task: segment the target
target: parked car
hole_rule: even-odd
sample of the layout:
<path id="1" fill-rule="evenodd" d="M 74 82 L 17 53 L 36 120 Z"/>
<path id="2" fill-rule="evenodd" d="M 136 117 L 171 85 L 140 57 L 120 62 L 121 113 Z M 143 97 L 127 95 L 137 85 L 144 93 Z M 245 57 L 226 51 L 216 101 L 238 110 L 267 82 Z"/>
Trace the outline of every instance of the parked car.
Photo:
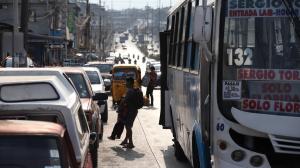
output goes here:
<path id="1" fill-rule="evenodd" d="M 82 159 L 82 163 L 78 164 L 76 160 L 76 156 L 75 149 L 71 142 L 72 138 L 71 134 L 61 125 L 56 123 L 37 121 L 11 120 L 2 120 L 0 123 L 0 167 L 33 167 L 37 168 L 50 167 L 68 167 L 73 168 L 77 167 L 88 168 L 93 168 L 91 157 L 89 152 L 85 152 L 89 149 L 84 146 L 78 146 L 83 153 Z"/>
<path id="2" fill-rule="evenodd" d="M 105 90 L 108 91 L 111 89 L 111 80 L 112 74 L 111 76 L 111 71 L 113 67 L 114 63 L 110 62 L 106 62 L 92 61 L 94 62 L 89 62 L 83 66 L 88 67 L 97 67 L 99 70 L 104 81 L 105 86 Z"/>
<path id="3" fill-rule="evenodd" d="M 94 93 L 105 93 L 105 89 L 104 82 L 98 69 L 99 68 L 93 67 L 85 67 L 83 68 L 87 74 L 89 79 L 91 83 L 92 89 Z M 103 122 L 107 122 L 108 118 L 108 107 L 106 99 L 105 101 L 100 100 L 102 101 L 98 101 L 98 104 L 101 110 L 101 118 Z"/>
<path id="4" fill-rule="evenodd" d="M 2 61 L 1 66 L 4 67 L 8 68 L 9 67 L 13 67 L 13 58 L 10 56 L 7 57 Z M 31 58 L 27 57 L 26 56 L 26 60 L 23 60 L 27 62 L 22 63 L 25 65 L 22 67 L 34 67 L 34 63 Z"/>
<path id="5" fill-rule="evenodd" d="M 103 123 L 101 119 L 101 112 L 96 100 L 94 96 L 94 92 L 92 90 L 91 84 L 89 79 L 83 68 L 77 67 L 63 67 L 65 68 L 60 68 L 63 70 L 73 83 L 80 97 L 81 102 L 88 121 L 90 130 L 97 133 L 97 143 L 92 144 L 91 146 L 91 150 L 97 150 L 99 146 L 99 140 L 101 140 L 103 136 Z M 95 151 L 95 155 L 92 155 L 93 163 L 97 165 L 97 155 Z"/>
<path id="6" fill-rule="evenodd" d="M 92 147 L 98 147 L 98 134 L 95 132 L 90 133 L 87 119 L 82 107 L 79 97 L 72 83 L 66 75 L 61 69 L 53 68 L 2 68 L 0 71 L 0 88 L 1 92 L 0 97 L 0 119 L 36 120 L 41 121 L 47 121 L 57 123 L 63 125 L 67 130 L 74 150 L 76 161 L 78 166 L 83 167 L 86 158 L 86 154 L 90 150 L 92 156 L 97 155 L 97 148 Z M 99 94 L 93 97 L 98 100 L 103 99 L 107 99 L 107 95 Z M 98 162 L 93 156 L 93 163 Z M 98 165 L 95 163 L 94 167 Z"/>

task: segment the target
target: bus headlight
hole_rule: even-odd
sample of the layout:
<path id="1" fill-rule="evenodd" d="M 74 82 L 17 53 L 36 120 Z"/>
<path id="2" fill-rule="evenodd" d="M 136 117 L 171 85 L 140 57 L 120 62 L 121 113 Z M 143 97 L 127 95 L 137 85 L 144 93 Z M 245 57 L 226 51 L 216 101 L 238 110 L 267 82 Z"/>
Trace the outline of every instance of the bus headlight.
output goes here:
<path id="1" fill-rule="evenodd" d="M 255 167 L 258 167 L 262 165 L 263 163 L 263 158 L 261 156 L 257 155 L 253 156 L 250 158 L 250 164 Z"/>
<path id="2" fill-rule="evenodd" d="M 241 150 L 236 150 L 232 152 L 231 156 L 232 160 L 233 160 L 237 162 L 242 161 L 245 157 L 245 152 Z"/>
<path id="3" fill-rule="evenodd" d="M 227 143 L 224 141 L 221 140 L 217 143 L 219 144 L 219 148 L 222 150 L 226 150 L 227 146 Z"/>

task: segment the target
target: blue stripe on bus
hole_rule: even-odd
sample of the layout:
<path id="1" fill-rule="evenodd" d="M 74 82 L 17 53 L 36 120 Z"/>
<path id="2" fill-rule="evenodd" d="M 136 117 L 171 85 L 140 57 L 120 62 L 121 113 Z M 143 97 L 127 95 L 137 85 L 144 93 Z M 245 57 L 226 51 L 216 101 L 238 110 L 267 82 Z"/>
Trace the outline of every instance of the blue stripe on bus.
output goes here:
<path id="1" fill-rule="evenodd" d="M 194 125 L 194 129 L 193 129 L 195 133 L 196 143 L 198 151 L 198 154 L 200 165 L 201 168 L 208 168 L 207 162 L 206 158 L 208 158 L 210 157 L 207 157 L 207 153 L 205 153 L 206 149 L 206 147 L 202 140 L 202 135 L 200 126 L 198 123 Z"/>

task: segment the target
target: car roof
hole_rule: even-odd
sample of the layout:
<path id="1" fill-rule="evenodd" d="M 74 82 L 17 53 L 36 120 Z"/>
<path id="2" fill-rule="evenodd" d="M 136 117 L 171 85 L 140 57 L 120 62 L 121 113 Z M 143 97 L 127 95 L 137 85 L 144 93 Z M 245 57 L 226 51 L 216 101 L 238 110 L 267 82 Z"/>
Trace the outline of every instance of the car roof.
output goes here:
<path id="1" fill-rule="evenodd" d="M 82 68 L 86 71 L 99 71 L 99 69 L 95 67 L 84 67 Z"/>
<path id="2" fill-rule="evenodd" d="M 19 104 L 30 104 L 38 106 L 42 105 L 45 106 L 55 106 L 59 105 L 73 108 L 77 107 L 78 96 L 75 90 L 72 85 L 67 79 L 64 75 L 63 71 L 59 69 L 53 68 L 0 68 L 0 86 L 3 85 L 20 84 L 20 85 L 24 84 L 41 83 L 48 83 L 53 86 L 59 96 L 59 100 L 45 101 L 37 101 L 39 102 L 33 101 L 19 102 Z M 2 104 L 8 105 L 13 103 L 6 103 L 0 100 L 0 108 Z M 34 92 L 35 90 L 31 91 Z M 24 93 L 25 95 L 25 90 Z"/>
<path id="3" fill-rule="evenodd" d="M 85 70 L 81 67 L 60 67 L 60 69 L 61 69 L 66 73 L 83 73 L 84 71 Z"/>
<path id="4" fill-rule="evenodd" d="M 92 62 L 88 62 L 88 63 L 84 65 L 88 65 L 99 64 L 113 64 L 113 62 L 109 62 L 97 61 L 90 61 Z"/>
<path id="5" fill-rule="evenodd" d="M 137 65 L 127 64 L 117 64 L 113 66 L 113 70 L 115 68 L 134 68 L 139 69 L 141 68 Z"/>
<path id="6" fill-rule="evenodd" d="M 0 135 L 51 135 L 58 136 L 62 137 L 65 131 L 64 127 L 58 124 L 49 122 L 41 121 L 18 120 L 17 120 L 0 120 Z"/>

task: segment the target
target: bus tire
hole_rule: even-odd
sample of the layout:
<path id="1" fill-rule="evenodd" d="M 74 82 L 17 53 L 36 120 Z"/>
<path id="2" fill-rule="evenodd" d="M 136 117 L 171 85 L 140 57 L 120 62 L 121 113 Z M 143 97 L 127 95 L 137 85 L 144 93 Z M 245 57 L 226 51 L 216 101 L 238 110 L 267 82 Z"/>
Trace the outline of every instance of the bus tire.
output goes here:
<path id="1" fill-rule="evenodd" d="M 187 161 L 187 159 L 183 150 L 178 141 L 175 141 L 174 144 L 175 156 L 177 160 L 183 162 Z"/>
<path id="2" fill-rule="evenodd" d="M 200 168 L 200 166 L 199 155 L 197 146 L 195 137 L 193 137 L 192 147 L 193 153 L 193 167 L 196 168 Z"/>

